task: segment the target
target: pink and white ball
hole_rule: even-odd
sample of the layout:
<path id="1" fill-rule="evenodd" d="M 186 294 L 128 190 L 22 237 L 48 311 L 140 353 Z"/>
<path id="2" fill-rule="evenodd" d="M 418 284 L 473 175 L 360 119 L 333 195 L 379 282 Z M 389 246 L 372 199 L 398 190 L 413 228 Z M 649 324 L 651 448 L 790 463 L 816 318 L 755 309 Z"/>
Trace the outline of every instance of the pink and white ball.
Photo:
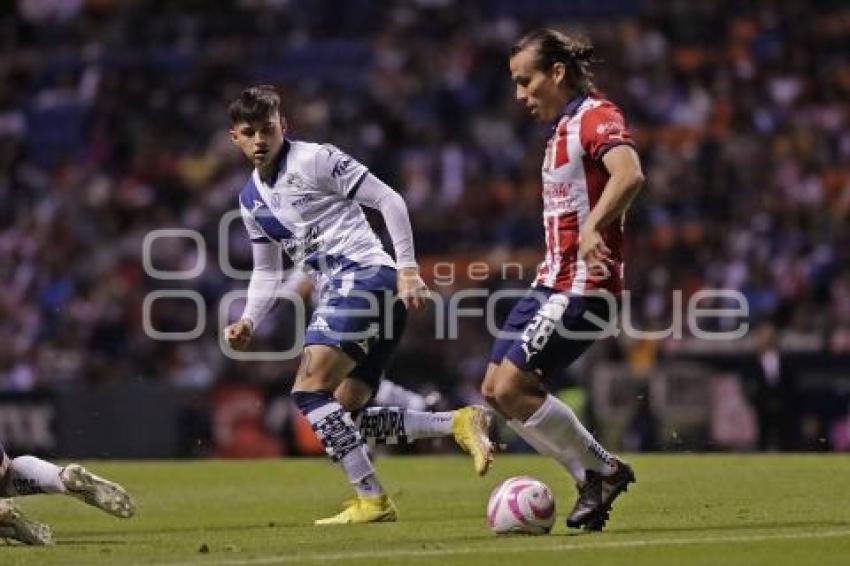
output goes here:
<path id="1" fill-rule="evenodd" d="M 529 476 L 518 476 L 506 480 L 493 491 L 489 500 L 487 512 L 488 527 L 497 534 L 519 533 L 538 535 L 549 533 L 555 521 L 555 501 L 549 486 Z"/>

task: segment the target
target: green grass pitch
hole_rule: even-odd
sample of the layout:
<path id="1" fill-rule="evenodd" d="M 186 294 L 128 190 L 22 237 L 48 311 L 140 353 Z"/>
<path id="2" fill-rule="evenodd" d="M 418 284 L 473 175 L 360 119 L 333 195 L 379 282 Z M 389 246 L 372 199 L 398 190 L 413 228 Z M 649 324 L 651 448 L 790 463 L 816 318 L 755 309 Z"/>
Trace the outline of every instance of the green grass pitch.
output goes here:
<path id="1" fill-rule="evenodd" d="M 568 532 L 562 520 L 573 502 L 574 490 L 565 473 L 549 461 L 533 456 L 500 456 L 486 479 L 476 478 L 466 457 L 383 457 L 376 462 L 383 481 L 395 498 L 401 515 L 398 523 L 342 527 L 313 527 L 312 519 L 332 514 L 351 493 L 340 471 L 324 460 L 227 461 L 86 463 L 92 470 L 122 482 L 135 496 L 139 508 L 136 518 L 117 520 L 68 498 L 53 496 L 21 498 L 18 503 L 30 516 L 53 525 L 58 543 L 49 549 L 0 544 L 0 565 L 61 565 L 134 564 L 187 565 L 346 564 L 397 565 L 421 564 L 590 565 L 734 564 L 805 565 L 850 564 L 850 457 L 832 455 L 636 455 L 630 457 L 639 479 L 618 501 L 606 532 L 599 534 Z M 496 537 L 485 527 L 485 507 L 490 490 L 504 478 L 529 473 L 550 484 L 558 500 L 558 521 L 552 535 Z"/>

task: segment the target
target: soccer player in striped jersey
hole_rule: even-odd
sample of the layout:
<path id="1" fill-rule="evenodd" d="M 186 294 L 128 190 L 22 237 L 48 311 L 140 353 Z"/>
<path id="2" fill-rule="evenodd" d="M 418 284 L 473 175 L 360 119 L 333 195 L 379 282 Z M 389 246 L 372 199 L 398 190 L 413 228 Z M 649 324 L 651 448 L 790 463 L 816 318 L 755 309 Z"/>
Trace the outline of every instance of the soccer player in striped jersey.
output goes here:
<path id="1" fill-rule="evenodd" d="M 321 276 L 323 284 L 320 301 L 307 328 L 301 362 L 292 391 L 292 399 L 311 425 L 333 461 L 340 463 L 358 496 L 337 515 L 315 522 L 319 525 L 346 524 L 397 520 L 397 511 L 378 479 L 355 419 L 360 419 L 364 432 L 387 441 L 451 435 L 472 456 L 476 472 L 485 474 L 492 458 L 492 447 L 487 434 L 488 420 L 482 407 L 469 407 L 449 413 L 433 413 L 387 408 L 368 408 L 352 418 L 373 396 L 384 369 L 402 334 L 408 308 L 419 308 L 428 289 L 419 275 L 407 209 L 402 197 L 370 173 L 366 167 L 335 147 L 286 139 L 286 123 L 280 112 L 280 97 L 269 85 L 247 88 L 230 106 L 231 138 L 256 168 L 238 196 L 243 220 L 252 243 L 254 265 L 242 318 L 224 329 L 224 338 L 235 350 L 246 348 L 253 332 L 275 300 L 282 273 L 282 249 L 297 267 L 305 266 Z M 396 260 L 386 253 L 365 218 L 361 204 L 380 210 L 393 243 Z"/>
<path id="2" fill-rule="evenodd" d="M 31 545 L 45 545 L 54 543 L 52 531 L 48 525 L 28 519 L 15 506 L 10 497 L 43 494 L 63 494 L 72 496 L 117 517 L 130 518 L 136 510 L 132 497 L 120 485 L 93 474 L 78 464 L 72 464 L 62 467 L 32 456 L 20 456 L 10 459 L 0 443 L 0 499 L 0 521 L 0 537 L 12 539 Z"/>
<path id="3" fill-rule="evenodd" d="M 580 495 L 566 522 L 569 527 L 599 530 L 605 526 L 614 499 L 636 478 L 630 466 L 601 447 L 568 406 L 542 388 L 541 375 L 571 365 L 594 341 L 588 334 L 599 333 L 614 313 L 623 288 L 623 221 L 625 212 L 644 182 L 640 162 L 620 109 L 600 95 L 591 81 L 591 44 L 549 28 L 529 33 L 512 47 L 509 65 L 517 99 L 536 119 L 554 124 L 542 164 L 543 216 L 546 244 L 545 256 L 529 294 L 517 303 L 502 328 L 518 337 L 497 338 L 481 391 L 487 400 L 534 449 L 558 461 L 574 477 Z"/>

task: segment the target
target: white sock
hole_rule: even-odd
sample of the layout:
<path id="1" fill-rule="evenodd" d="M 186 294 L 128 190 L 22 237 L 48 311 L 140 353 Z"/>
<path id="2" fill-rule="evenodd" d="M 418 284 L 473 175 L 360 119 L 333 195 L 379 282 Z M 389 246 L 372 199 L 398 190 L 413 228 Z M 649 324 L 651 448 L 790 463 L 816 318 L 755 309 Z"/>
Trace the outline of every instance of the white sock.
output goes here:
<path id="1" fill-rule="evenodd" d="M 452 435 L 453 412 L 428 412 L 407 410 L 395 407 L 368 407 L 359 414 L 357 420 L 361 436 L 370 443 L 399 444 L 406 444 L 419 439 L 440 437 Z"/>
<path id="2" fill-rule="evenodd" d="M 584 468 L 604 474 L 611 474 L 617 469 L 615 460 L 584 427 L 570 408 L 552 395 L 548 395 L 541 406 L 522 426 L 533 431 L 537 437 L 555 452 L 561 455 L 557 460 L 567 462 L 580 461 Z"/>
<path id="3" fill-rule="evenodd" d="M 383 407 L 397 407 L 421 411 L 425 409 L 427 405 L 425 397 L 418 393 L 405 388 L 386 379 L 382 379 L 380 383 L 374 401 L 375 405 Z"/>
<path id="4" fill-rule="evenodd" d="M 446 412 L 429 412 L 406 410 L 404 414 L 405 427 L 408 434 L 408 438 L 415 440 L 422 438 L 433 438 L 453 435 L 452 426 L 454 413 L 450 411 Z"/>
<path id="5" fill-rule="evenodd" d="M 361 496 L 374 497 L 383 495 L 385 492 L 376 475 L 373 473 L 366 476 L 358 482 L 354 483 L 354 487 L 357 494 Z"/>
<path id="6" fill-rule="evenodd" d="M 357 428 L 350 416 L 332 396 L 330 392 L 319 391 L 317 392 L 295 392 L 291 395 L 302 413 L 307 418 L 331 459 L 340 463 L 358 495 L 363 496 L 376 496 L 383 495 L 384 491 L 379 481 Z"/>
<path id="7" fill-rule="evenodd" d="M 538 433 L 533 429 L 525 427 L 519 420 L 511 419 L 507 421 L 508 426 L 513 430 L 526 442 L 539 453 L 542 455 L 551 457 L 557 461 L 577 482 L 582 483 L 585 481 L 585 468 L 580 457 L 572 452 L 564 450 L 558 450 L 549 446 L 546 441 L 539 437 Z"/>
<path id="8" fill-rule="evenodd" d="M 67 491 L 60 477 L 61 468 L 51 463 L 32 456 L 21 456 L 11 460 L 7 472 L 7 477 L 4 482 L 5 484 L 4 495 L 11 496 L 33 495 L 43 493 L 63 493 Z"/>

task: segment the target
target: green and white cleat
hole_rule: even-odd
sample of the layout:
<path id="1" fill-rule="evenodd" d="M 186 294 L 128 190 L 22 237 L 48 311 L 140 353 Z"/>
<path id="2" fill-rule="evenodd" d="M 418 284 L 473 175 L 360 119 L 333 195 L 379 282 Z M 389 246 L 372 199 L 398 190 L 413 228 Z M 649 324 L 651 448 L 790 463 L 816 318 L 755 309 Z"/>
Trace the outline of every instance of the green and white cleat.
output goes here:
<path id="1" fill-rule="evenodd" d="M 25 544 L 38 546 L 54 544 L 52 529 L 48 525 L 27 519 L 17 508 L 11 499 L 0 499 L 0 538 L 16 540 Z"/>
<path id="2" fill-rule="evenodd" d="M 60 477 L 69 494 L 116 517 L 123 518 L 130 518 L 135 512 L 135 504 L 132 498 L 123 487 L 116 483 L 109 481 L 90 472 L 79 464 L 69 464 L 61 470 Z"/>

